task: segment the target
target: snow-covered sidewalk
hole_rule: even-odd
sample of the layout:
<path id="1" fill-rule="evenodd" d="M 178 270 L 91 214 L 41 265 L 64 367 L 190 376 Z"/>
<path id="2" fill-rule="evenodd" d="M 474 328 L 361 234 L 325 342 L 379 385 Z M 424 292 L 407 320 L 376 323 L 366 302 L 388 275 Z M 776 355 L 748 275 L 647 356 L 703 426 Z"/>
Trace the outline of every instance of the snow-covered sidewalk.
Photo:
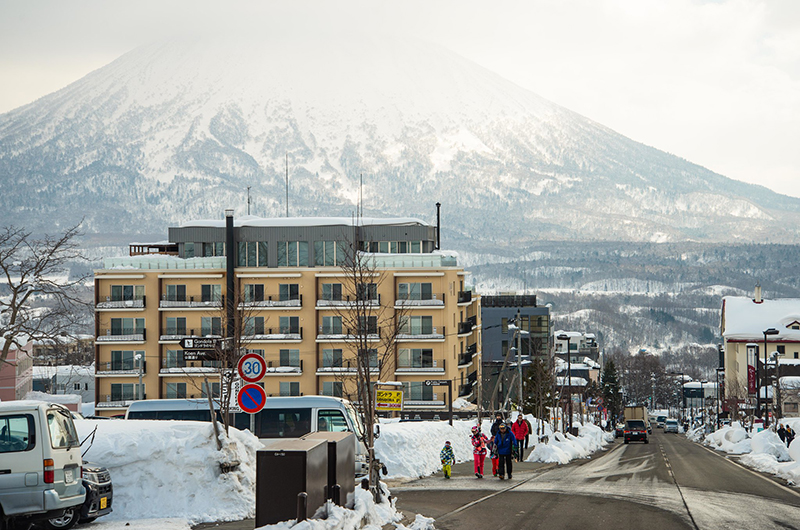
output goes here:
<path id="1" fill-rule="evenodd" d="M 739 422 L 735 422 L 728 426 L 724 427 L 703 437 L 700 430 L 691 431 L 686 435 L 694 441 L 700 442 L 717 450 L 732 455 L 738 456 L 741 463 L 758 471 L 775 475 L 786 480 L 791 485 L 800 485 L 800 443 L 796 439 L 788 448 L 774 431 L 767 429 L 751 435 L 743 428 Z M 791 419 L 782 421 L 790 425 L 793 429 L 800 428 L 800 419 Z"/>

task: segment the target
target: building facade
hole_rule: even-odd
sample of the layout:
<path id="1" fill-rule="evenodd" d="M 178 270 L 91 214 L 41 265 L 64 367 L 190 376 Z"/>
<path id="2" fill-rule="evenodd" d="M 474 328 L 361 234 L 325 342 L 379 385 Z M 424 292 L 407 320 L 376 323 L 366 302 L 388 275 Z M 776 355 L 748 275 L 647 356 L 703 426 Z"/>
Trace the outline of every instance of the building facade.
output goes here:
<path id="1" fill-rule="evenodd" d="M 96 337 L 96 410 L 103 415 L 121 414 L 134 399 L 202 397 L 207 394 L 206 377 L 213 395 L 219 394 L 220 361 L 190 359 L 179 344 L 185 338 L 235 336 L 230 324 L 240 322 L 240 336 L 247 350 L 263 355 L 268 370 L 261 382 L 269 397 L 318 394 L 351 397 L 355 375 L 355 338 L 364 337 L 375 344 L 374 380 L 403 382 L 406 410 L 446 411 L 448 401 L 460 396 L 473 400 L 480 367 L 480 301 L 465 284 L 466 274 L 454 257 L 437 250 L 436 228 L 416 219 L 369 219 L 327 218 L 233 219 L 232 214 L 223 221 L 197 221 L 169 228 L 169 242 L 131 244 L 129 257 L 105 259 L 103 269 L 95 271 Z M 424 385 L 428 379 L 452 380 L 454 396 L 445 396 L 444 387 Z M 356 272 L 351 265 L 354 248 L 369 266 Z M 361 311 L 358 323 L 351 318 L 353 311 Z M 386 356 L 386 337 L 391 337 L 390 352 Z M 228 318 L 229 305 L 237 313 Z"/>
<path id="2" fill-rule="evenodd" d="M 24 346 L 18 348 L 12 345 L 5 363 L 0 363 L 0 401 L 8 401 L 24 399 L 25 395 L 32 390 L 33 376 L 33 358 L 31 354 L 32 348 L 32 342 L 27 342 Z M 0 346 L 4 340 L 0 337 Z"/>

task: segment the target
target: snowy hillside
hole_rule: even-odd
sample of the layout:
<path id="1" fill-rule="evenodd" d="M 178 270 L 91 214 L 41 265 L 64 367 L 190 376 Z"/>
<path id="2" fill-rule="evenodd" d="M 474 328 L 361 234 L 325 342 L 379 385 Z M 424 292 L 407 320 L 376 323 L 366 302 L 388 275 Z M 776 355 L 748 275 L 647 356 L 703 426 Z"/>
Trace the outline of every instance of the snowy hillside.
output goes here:
<path id="1" fill-rule="evenodd" d="M 51 218 L 67 224 L 86 216 L 89 232 L 163 235 L 165 225 L 195 217 L 218 217 L 226 206 L 245 214 L 245 188 L 252 185 L 255 214 L 280 216 L 284 211 L 284 165 L 288 155 L 291 214 L 347 215 L 354 210 L 360 174 L 364 176 L 365 213 L 409 215 L 432 220 L 435 201 L 443 202 L 444 235 L 452 248 L 475 251 L 479 240 L 501 250 L 513 232 L 516 239 L 594 239 L 648 241 L 700 240 L 797 242 L 800 238 L 800 201 L 727 179 L 691 163 L 643 145 L 543 99 L 442 48 L 417 41 L 359 35 L 273 34 L 251 38 L 179 39 L 142 46 L 54 94 L 0 116 L 0 177 L 5 192 L 0 198 L 4 219 L 35 228 L 51 228 Z"/>

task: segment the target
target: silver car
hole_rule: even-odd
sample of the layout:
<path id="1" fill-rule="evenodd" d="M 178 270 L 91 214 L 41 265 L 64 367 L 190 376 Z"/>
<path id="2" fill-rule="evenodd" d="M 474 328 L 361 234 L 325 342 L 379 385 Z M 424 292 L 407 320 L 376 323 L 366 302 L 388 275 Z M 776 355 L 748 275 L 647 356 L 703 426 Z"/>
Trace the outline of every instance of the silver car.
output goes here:
<path id="1" fill-rule="evenodd" d="M 677 420 L 673 419 L 668 419 L 665 421 L 664 432 L 667 433 L 671 433 L 669 432 L 678 433 L 679 429 Z"/>

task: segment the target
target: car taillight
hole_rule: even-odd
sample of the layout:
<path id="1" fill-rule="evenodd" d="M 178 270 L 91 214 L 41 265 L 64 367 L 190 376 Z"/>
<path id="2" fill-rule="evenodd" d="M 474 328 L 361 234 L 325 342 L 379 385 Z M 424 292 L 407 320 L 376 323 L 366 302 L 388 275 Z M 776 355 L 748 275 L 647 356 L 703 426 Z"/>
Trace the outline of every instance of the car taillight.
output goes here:
<path id="1" fill-rule="evenodd" d="M 43 463 L 44 467 L 44 483 L 50 484 L 54 483 L 54 459 L 44 459 Z"/>

